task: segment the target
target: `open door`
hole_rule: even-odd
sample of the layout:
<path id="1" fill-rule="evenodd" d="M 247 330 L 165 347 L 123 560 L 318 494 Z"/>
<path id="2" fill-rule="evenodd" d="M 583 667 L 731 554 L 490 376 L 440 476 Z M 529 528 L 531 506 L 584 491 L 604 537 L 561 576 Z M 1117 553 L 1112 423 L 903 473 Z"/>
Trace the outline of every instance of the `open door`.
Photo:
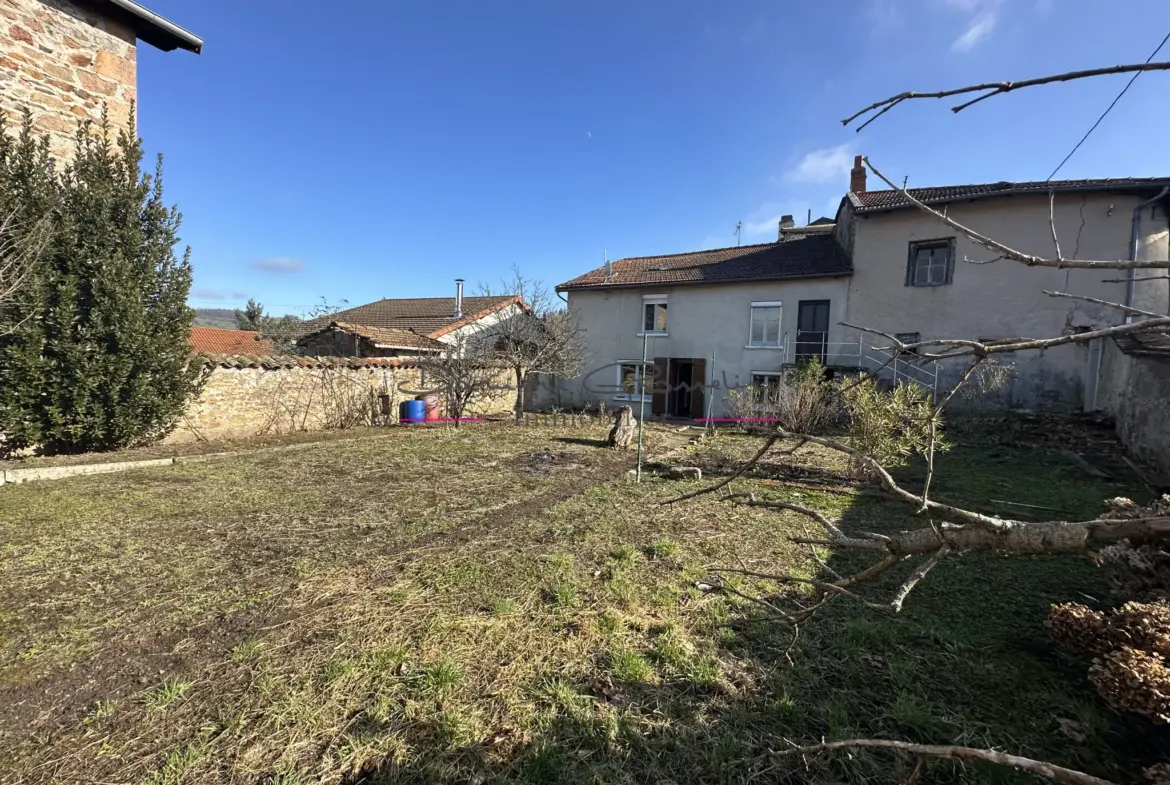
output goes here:
<path id="1" fill-rule="evenodd" d="M 664 416 L 667 408 L 668 376 L 668 358 L 654 358 L 651 383 L 652 389 L 651 413 L 656 416 Z"/>
<path id="2" fill-rule="evenodd" d="M 705 403 L 706 383 L 706 358 L 694 358 L 692 362 L 692 379 L 690 403 L 691 407 L 690 412 L 691 417 L 697 419 L 706 417 Z"/>

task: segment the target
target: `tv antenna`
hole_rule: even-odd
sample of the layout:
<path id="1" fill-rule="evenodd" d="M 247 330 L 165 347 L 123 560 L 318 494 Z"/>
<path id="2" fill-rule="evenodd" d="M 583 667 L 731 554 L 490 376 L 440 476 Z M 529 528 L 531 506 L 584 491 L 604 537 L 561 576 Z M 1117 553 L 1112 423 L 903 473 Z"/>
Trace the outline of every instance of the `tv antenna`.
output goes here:
<path id="1" fill-rule="evenodd" d="M 734 234 L 737 238 L 737 247 L 741 245 L 741 241 L 742 221 L 737 221 L 735 229 Z"/>

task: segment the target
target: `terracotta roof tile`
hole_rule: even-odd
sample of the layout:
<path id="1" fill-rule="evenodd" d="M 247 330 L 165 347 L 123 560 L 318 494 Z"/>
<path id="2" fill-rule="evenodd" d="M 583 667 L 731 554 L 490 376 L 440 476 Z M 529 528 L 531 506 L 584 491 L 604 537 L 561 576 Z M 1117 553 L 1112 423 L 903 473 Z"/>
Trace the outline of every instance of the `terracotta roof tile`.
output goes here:
<path id="1" fill-rule="evenodd" d="M 661 285 L 700 284 L 792 278 L 844 276 L 851 274 L 852 269 L 848 258 L 832 234 L 806 234 L 778 242 L 651 257 L 624 258 L 611 263 L 611 274 L 607 279 L 604 266 L 559 285 L 557 290 L 564 290 Z"/>
<path id="2" fill-rule="evenodd" d="M 191 328 L 190 341 L 194 353 L 221 354 L 242 354 L 246 353 L 267 354 L 273 350 L 273 343 L 268 340 L 259 340 L 257 331 L 234 330 L 209 327 L 196 326 Z"/>
<path id="3" fill-rule="evenodd" d="M 1132 190 L 1145 191 L 1157 189 L 1170 184 L 1170 178 L 1113 178 L 1107 179 L 1013 182 L 1004 181 L 995 183 L 946 186 L 908 189 L 911 195 L 926 204 L 936 204 L 1008 195 L 1033 194 L 1045 194 L 1049 192 L 1120 191 Z M 859 214 L 899 209 L 911 206 L 896 190 L 879 190 L 859 193 L 850 193 L 848 197 Z"/>
<path id="4" fill-rule="evenodd" d="M 343 357 L 308 357 L 285 355 L 218 354 L 202 354 L 201 358 L 206 366 L 241 369 L 246 368 L 260 368 L 269 370 L 287 368 L 305 367 L 310 368 L 351 368 L 349 369 L 412 367 L 418 364 L 417 360 L 409 358 L 365 358 Z"/>
<path id="5" fill-rule="evenodd" d="M 334 321 L 377 328 L 391 328 L 412 330 L 433 337 L 500 309 L 519 300 L 514 295 L 493 297 L 463 297 L 463 319 L 454 319 L 455 298 L 385 298 L 375 302 L 341 311 L 305 324 L 306 333 L 318 330 Z"/>
<path id="6" fill-rule="evenodd" d="M 422 351 L 441 352 L 447 345 L 414 330 L 399 328 L 387 328 L 333 321 L 313 333 L 303 336 L 298 340 L 302 341 L 320 333 L 331 330 L 337 330 L 365 338 L 381 348 L 410 349 Z"/>

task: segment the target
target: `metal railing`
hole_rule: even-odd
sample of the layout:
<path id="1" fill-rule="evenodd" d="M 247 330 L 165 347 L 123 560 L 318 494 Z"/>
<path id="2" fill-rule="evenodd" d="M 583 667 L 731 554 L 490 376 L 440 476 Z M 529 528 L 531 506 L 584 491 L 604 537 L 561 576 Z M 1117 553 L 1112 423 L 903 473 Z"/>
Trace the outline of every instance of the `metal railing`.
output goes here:
<path id="1" fill-rule="evenodd" d="M 927 362 L 913 353 L 881 348 L 882 344 L 873 345 L 867 344 L 866 335 L 862 334 L 856 341 L 832 342 L 824 341 L 820 342 L 821 358 L 825 364 L 839 368 L 850 368 L 866 373 L 873 373 L 875 377 L 894 385 L 914 383 L 929 389 L 933 394 L 937 394 L 940 368 L 936 362 Z M 785 355 L 790 363 L 796 363 L 797 357 L 785 335 Z M 801 342 L 802 347 L 809 342 Z"/>

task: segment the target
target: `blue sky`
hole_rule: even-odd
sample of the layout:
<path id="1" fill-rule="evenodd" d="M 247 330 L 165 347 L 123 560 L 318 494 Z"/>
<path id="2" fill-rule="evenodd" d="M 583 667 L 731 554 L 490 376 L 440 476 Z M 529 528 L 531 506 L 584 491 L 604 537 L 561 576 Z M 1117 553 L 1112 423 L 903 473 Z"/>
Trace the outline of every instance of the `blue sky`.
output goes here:
<path id="1" fill-rule="evenodd" d="M 304 0 L 149 0 L 148 6 L 206 38 L 203 56 L 139 47 L 140 128 L 148 150 L 166 153 L 168 197 L 185 213 L 183 239 L 194 247 L 194 306 L 234 308 L 253 295 L 276 313 L 299 312 L 322 297 L 357 304 L 388 296 L 449 296 L 454 277 L 497 284 L 512 266 L 553 285 L 615 258 L 735 245 L 735 222 L 744 221 L 744 243 L 773 240 L 779 215 L 831 214 L 847 184 L 852 155 L 865 152 L 886 173 L 918 185 L 1045 178 L 1124 85 L 1126 75 L 1039 88 L 995 98 L 954 116 L 943 101 L 906 103 L 857 135 L 838 120 L 874 100 L 908 89 L 925 90 L 1144 60 L 1170 28 L 1163 0 L 822 0 L 815 2 L 568 0 L 390 2 L 350 0 L 329 4 Z M 1059 177 L 1168 175 L 1164 129 L 1170 126 L 1170 74 L 1144 74 Z"/>

